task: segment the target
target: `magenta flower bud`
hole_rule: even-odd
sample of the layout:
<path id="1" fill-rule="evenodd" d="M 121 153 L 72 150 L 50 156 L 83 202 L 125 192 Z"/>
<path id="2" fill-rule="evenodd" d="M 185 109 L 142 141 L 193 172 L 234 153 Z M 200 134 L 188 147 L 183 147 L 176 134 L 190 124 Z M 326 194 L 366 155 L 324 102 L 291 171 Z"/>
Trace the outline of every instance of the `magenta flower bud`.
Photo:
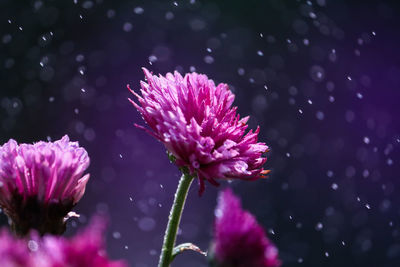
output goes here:
<path id="1" fill-rule="evenodd" d="M 40 267 L 37 265 L 35 265 L 34 261 L 29 252 L 26 240 L 22 239 L 17 239 L 12 235 L 5 229 L 0 229 L 0 266 L 13 267 L 21 267 L 25 266 L 36 267 Z"/>
<path id="2" fill-rule="evenodd" d="M 148 83 L 141 81 L 141 96 L 131 90 L 137 98 L 138 103 L 130 100 L 140 113 L 150 129 L 139 126 L 163 143 L 179 167 L 185 167 L 189 173 L 198 177 L 200 185 L 200 193 L 204 192 L 204 180 L 208 181 L 214 185 L 218 185 L 217 179 L 232 179 L 255 180 L 262 177 L 269 172 L 261 168 L 267 159 L 261 155 L 269 149 L 265 144 L 257 142 L 259 128 L 254 132 L 250 131 L 246 133 L 248 117 L 242 118 L 236 113 L 236 107 L 231 107 L 234 100 L 234 94 L 229 90 L 228 85 L 222 83 L 217 85 L 205 75 L 194 73 L 186 74 L 183 78 L 178 72 L 157 76 L 151 74 L 148 70 L 143 68 Z"/>
<path id="3" fill-rule="evenodd" d="M 85 149 L 79 146 L 78 142 L 70 142 L 67 135 L 60 140 L 53 142 L 40 142 L 33 144 L 19 144 L 12 139 L 0 147 L 0 206 L 10 219 L 13 230 L 19 235 L 26 235 L 30 229 L 35 229 L 41 234 L 47 233 L 60 234 L 65 231 L 65 221 L 69 213 L 84 194 L 86 184 L 89 178 L 89 174 L 83 175 L 90 162 L 88 155 Z"/>
<path id="4" fill-rule="evenodd" d="M 48 267 L 70 266 L 73 267 L 94 266 L 99 267 L 123 267 L 127 266 L 124 261 L 112 261 L 108 259 L 105 247 L 105 243 L 103 234 L 107 225 L 101 217 L 95 217 L 84 231 L 79 232 L 73 237 L 69 239 L 48 235 L 43 237 L 38 243 L 39 248 L 36 256 L 37 260 L 45 261 Z"/>
<path id="5" fill-rule="evenodd" d="M 124 261 L 112 261 L 108 259 L 105 249 L 103 234 L 105 227 L 104 221 L 100 218 L 95 218 L 87 228 L 73 237 L 68 239 L 63 237 L 48 235 L 41 237 L 34 231 L 27 236 L 21 239 L 17 238 L 9 233 L 5 228 L 0 231 L 0 266 L 11 267 L 61 267 L 65 266 L 72 267 L 84 267 L 88 266 L 105 267 L 123 267 L 127 266 Z"/>
<path id="6" fill-rule="evenodd" d="M 266 236 L 265 232 L 262 227 L 258 224 L 254 216 L 246 211 L 242 210 L 240 199 L 235 196 L 229 189 L 220 193 L 217 207 L 215 211 L 214 241 L 211 251 L 213 266 L 222 267 L 276 267 L 280 266 L 280 262 L 278 258 L 278 250 Z"/>

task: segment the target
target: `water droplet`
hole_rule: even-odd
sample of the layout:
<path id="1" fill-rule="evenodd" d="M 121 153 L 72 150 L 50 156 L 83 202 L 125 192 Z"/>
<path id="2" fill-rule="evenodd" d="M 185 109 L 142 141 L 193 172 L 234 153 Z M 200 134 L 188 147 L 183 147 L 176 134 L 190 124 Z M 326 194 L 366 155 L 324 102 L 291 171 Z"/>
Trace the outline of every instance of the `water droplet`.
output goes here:
<path id="1" fill-rule="evenodd" d="M 120 232 L 116 232 L 118 231 L 114 232 L 113 233 L 112 235 L 114 239 L 120 239 L 121 237 L 121 236 Z"/>
<path id="2" fill-rule="evenodd" d="M 152 63 L 157 61 L 158 60 L 157 56 L 153 55 L 150 55 L 148 59 L 149 59 L 149 63 L 152 64 Z"/>
<path id="3" fill-rule="evenodd" d="M 174 14 L 172 12 L 168 11 L 167 13 L 166 11 L 165 18 L 167 20 L 172 20 L 174 18 Z"/>
<path id="4" fill-rule="evenodd" d="M 310 12 L 309 14 L 310 18 L 315 19 L 317 18 L 316 14 L 314 12 Z"/>
<path id="5" fill-rule="evenodd" d="M 129 32 L 133 29 L 133 25 L 129 22 L 125 22 L 123 25 L 123 29 L 125 32 Z"/>
<path id="6" fill-rule="evenodd" d="M 335 183 L 334 182 L 331 186 L 331 187 L 333 190 L 337 190 L 338 189 L 338 185 Z"/>
<path id="7" fill-rule="evenodd" d="M 140 219 L 138 223 L 139 228 L 143 231 L 150 231 L 154 229 L 156 225 L 156 223 L 154 219 L 149 217 L 144 217 Z"/>
<path id="8" fill-rule="evenodd" d="M 325 76 L 325 71 L 322 67 L 318 65 L 315 65 L 310 68 L 310 75 L 313 81 L 320 82 L 324 80 Z"/>
<path id="9" fill-rule="evenodd" d="M 316 118 L 319 120 L 323 120 L 324 118 L 324 113 L 321 111 L 317 111 L 316 114 Z"/>
<path id="10" fill-rule="evenodd" d="M 39 246 L 37 242 L 33 240 L 29 240 L 28 243 L 28 247 L 30 251 L 34 252 L 38 250 Z"/>
<path id="11" fill-rule="evenodd" d="M 134 13 L 139 15 L 144 13 L 144 9 L 141 7 L 139 6 L 134 8 Z"/>
<path id="12" fill-rule="evenodd" d="M 323 224 L 320 222 L 319 221 L 315 227 L 316 230 L 319 231 L 323 229 Z"/>
<path id="13" fill-rule="evenodd" d="M 210 64 L 212 64 L 214 62 L 214 58 L 212 56 L 208 55 L 204 57 L 204 59 L 205 63 Z"/>
<path id="14" fill-rule="evenodd" d="M 243 76 L 245 74 L 245 70 L 242 68 L 238 68 L 238 70 L 237 71 L 240 76 Z"/>
<path id="15" fill-rule="evenodd" d="M 275 235 L 275 233 L 273 229 L 269 229 L 268 233 L 272 235 Z"/>
<path id="16" fill-rule="evenodd" d="M 84 59 L 85 58 L 84 55 L 80 54 L 78 54 L 75 59 L 77 62 L 82 62 Z"/>

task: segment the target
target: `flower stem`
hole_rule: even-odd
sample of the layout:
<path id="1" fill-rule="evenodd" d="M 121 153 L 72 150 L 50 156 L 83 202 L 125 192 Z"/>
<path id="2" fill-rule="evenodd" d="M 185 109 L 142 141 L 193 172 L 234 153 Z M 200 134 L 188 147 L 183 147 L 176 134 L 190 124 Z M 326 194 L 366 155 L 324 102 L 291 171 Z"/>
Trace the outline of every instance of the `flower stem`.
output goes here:
<path id="1" fill-rule="evenodd" d="M 194 177 L 187 173 L 183 172 L 176 192 L 175 197 L 170 213 L 167 228 L 165 233 L 164 238 L 162 249 L 159 262 L 158 267 L 169 267 L 172 260 L 172 255 L 177 233 L 181 218 L 182 213 L 188 192 L 189 189 Z"/>

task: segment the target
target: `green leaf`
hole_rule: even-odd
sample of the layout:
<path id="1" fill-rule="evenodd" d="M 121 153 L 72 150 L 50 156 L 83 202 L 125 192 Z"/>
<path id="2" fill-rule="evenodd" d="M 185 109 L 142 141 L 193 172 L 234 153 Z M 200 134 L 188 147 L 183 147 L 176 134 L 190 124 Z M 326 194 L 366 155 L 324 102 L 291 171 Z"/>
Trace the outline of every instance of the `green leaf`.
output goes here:
<path id="1" fill-rule="evenodd" d="M 185 251 L 189 250 L 202 254 L 203 256 L 207 256 L 207 252 L 203 252 L 199 247 L 191 243 L 184 243 L 177 246 L 173 249 L 172 260 L 179 254 Z"/>

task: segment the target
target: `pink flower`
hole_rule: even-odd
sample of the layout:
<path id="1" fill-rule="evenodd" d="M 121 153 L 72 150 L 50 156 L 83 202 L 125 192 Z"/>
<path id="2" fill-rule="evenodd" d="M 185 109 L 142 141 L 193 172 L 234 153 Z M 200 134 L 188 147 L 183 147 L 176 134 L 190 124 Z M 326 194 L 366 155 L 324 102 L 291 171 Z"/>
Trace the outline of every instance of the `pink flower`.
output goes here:
<path id="1" fill-rule="evenodd" d="M 33 144 L 19 144 L 12 139 L 0 147 L 0 205 L 12 221 L 12 227 L 18 234 L 23 235 L 27 234 L 31 228 L 38 230 L 42 234 L 46 233 L 61 234 L 65 229 L 65 218 L 71 210 L 84 194 L 86 184 L 89 178 L 89 174 L 82 176 L 89 165 L 90 161 L 85 149 L 79 146 L 78 142 L 70 142 L 68 136 L 64 136 L 61 140 L 54 142 L 40 142 Z"/>
<path id="2" fill-rule="evenodd" d="M 217 208 L 215 212 L 216 216 L 214 234 L 214 245 L 213 252 L 215 265 L 219 267 L 276 267 L 280 266 L 280 262 L 278 258 L 278 251 L 274 245 L 270 242 L 261 226 L 257 222 L 253 215 L 246 211 L 242 210 L 240 200 L 233 194 L 231 190 L 225 190 L 220 194 Z"/>
<path id="3" fill-rule="evenodd" d="M 0 266 L 9 267 L 23 267 L 27 266 L 34 267 L 40 267 L 37 265 L 35 265 L 34 261 L 29 252 L 27 245 L 26 240 L 19 239 L 15 239 L 15 237 L 10 234 L 6 229 L 0 229 Z"/>
<path id="4" fill-rule="evenodd" d="M 150 128 L 145 130 L 163 143 L 176 160 L 177 167 L 185 167 L 192 175 L 196 175 L 199 179 L 201 194 L 204 190 L 204 180 L 208 180 L 211 184 L 218 185 L 217 179 L 232 179 L 255 180 L 264 176 L 269 172 L 261 167 L 267 160 L 261 155 L 269 149 L 264 143 L 257 143 L 259 128 L 254 132 L 250 131 L 246 134 L 248 117 L 240 119 L 236 112 L 237 107 L 231 107 L 235 96 L 229 89 L 227 85 L 222 83 L 217 85 L 205 75 L 195 73 L 187 74 L 183 77 L 177 72 L 173 74 L 167 73 L 165 77 L 152 75 L 147 69 L 143 69 L 148 83 L 141 81 L 141 96 L 130 90 L 138 98 L 138 103 L 131 101 Z"/>
<path id="5" fill-rule="evenodd" d="M 84 267 L 88 266 L 105 267 L 123 267 L 127 265 L 122 261 L 110 261 L 107 256 L 105 249 L 103 234 L 106 224 L 101 218 L 96 217 L 86 229 L 70 239 L 47 235 L 49 236 L 44 236 L 42 240 L 38 242 L 39 248 L 37 255 L 39 259 L 45 259 L 46 267 L 60 267 L 64 266 L 73 267 Z"/>
<path id="6" fill-rule="evenodd" d="M 95 266 L 98 267 L 124 267 L 127 265 L 122 261 L 110 261 L 107 256 L 104 246 L 104 242 L 103 233 L 105 229 L 105 222 L 100 218 L 95 218 L 89 226 L 84 231 L 79 233 L 74 237 L 69 239 L 57 236 L 46 235 L 42 237 L 33 232 L 27 237 L 20 239 L 14 237 L 4 228 L 0 233 L 0 266 L 9 267 L 79 267 Z"/>

